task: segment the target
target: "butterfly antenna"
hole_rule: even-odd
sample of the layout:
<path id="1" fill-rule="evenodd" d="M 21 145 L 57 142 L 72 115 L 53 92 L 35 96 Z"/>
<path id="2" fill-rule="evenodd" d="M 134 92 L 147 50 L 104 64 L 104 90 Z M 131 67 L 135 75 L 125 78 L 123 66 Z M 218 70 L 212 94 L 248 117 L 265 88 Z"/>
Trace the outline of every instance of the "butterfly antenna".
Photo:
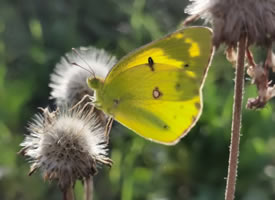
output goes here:
<path id="1" fill-rule="evenodd" d="M 93 75 L 94 77 L 94 72 L 89 70 L 74 62 L 71 62 L 71 64 L 79 67 L 87 71 Z"/>
<path id="2" fill-rule="evenodd" d="M 89 68 L 92 73 L 93 76 L 96 77 L 95 74 L 95 73 L 92 68 L 89 64 L 82 56 L 75 48 L 72 48 L 72 51 L 76 53 L 79 57 Z"/>
<path id="3" fill-rule="evenodd" d="M 64 57 L 69 64 L 79 67 L 84 70 L 88 72 L 94 76 L 94 72 L 89 70 L 74 62 L 71 62 L 69 58 L 66 56 L 64 56 Z"/>

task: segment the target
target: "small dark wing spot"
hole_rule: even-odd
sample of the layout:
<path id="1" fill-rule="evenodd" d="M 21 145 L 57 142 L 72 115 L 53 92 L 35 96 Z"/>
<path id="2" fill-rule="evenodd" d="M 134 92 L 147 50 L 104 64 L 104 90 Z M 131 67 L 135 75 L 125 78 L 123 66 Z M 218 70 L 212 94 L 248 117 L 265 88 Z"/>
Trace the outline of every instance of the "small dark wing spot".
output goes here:
<path id="1" fill-rule="evenodd" d="M 108 113 L 111 113 L 111 109 L 116 109 L 118 106 L 120 102 L 120 100 L 118 99 L 113 99 L 113 106 L 111 108 L 107 109 Z"/>
<path id="2" fill-rule="evenodd" d="M 161 91 L 160 91 L 158 87 L 155 87 L 152 93 L 153 97 L 156 99 L 157 99 L 163 95 Z"/>
<path id="3" fill-rule="evenodd" d="M 184 66 L 185 68 L 189 67 L 189 64 L 185 64 Z"/>
<path id="4" fill-rule="evenodd" d="M 119 104 L 119 100 L 118 99 L 114 99 L 114 101 L 113 99 L 114 105 L 118 105 Z"/>
<path id="5" fill-rule="evenodd" d="M 192 123 L 194 123 L 196 119 L 196 116 L 192 116 Z"/>
<path id="6" fill-rule="evenodd" d="M 154 71 L 154 66 L 153 68 L 154 62 L 152 58 L 153 57 L 148 57 L 148 63 L 151 70 L 152 71 Z"/>
<path id="7" fill-rule="evenodd" d="M 165 125 L 162 127 L 166 130 L 169 128 L 167 127 L 169 126 Z"/>
<path id="8" fill-rule="evenodd" d="M 181 86 L 181 84 L 180 83 L 176 83 L 175 88 L 176 90 L 180 90 Z"/>
<path id="9" fill-rule="evenodd" d="M 198 103 L 195 103 L 195 107 L 199 110 L 201 106 L 200 107 L 200 103 L 196 102 Z"/>

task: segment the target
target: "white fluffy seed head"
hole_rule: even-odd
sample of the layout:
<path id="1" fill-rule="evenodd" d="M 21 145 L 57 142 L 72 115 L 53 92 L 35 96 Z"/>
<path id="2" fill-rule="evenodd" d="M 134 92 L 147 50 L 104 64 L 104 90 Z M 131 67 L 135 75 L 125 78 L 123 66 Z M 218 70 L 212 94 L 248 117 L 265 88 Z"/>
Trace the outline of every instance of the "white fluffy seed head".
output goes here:
<path id="1" fill-rule="evenodd" d="M 273 0 L 203 0 L 190 0 L 194 2 L 186 8 L 186 13 L 193 15 L 199 15 L 208 21 L 212 22 L 213 28 L 213 41 L 214 45 L 218 46 L 224 42 L 230 46 L 235 46 L 239 40 L 242 34 L 247 34 L 248 38 L 248 43 L 251 44 L 255 43 L 261 45 L 269 45 L 275 38 L 275 1 Z"/>
<path id="2" fill-rule="evenodd" d="M 86 48 L 82 47 L 78 49 L 75 50 L 79 53 L 73 52 L 67 53 L 56 66 L 54 72 L 50 77 L 51 81 L 49 85 L 52 89 L 50 98 L 55 99 L 58 106 L 64 105 L 64 103 L 68 105 L 73 105 L 79 101 L 86 94 L 93 95 L 93 91 L 87 86 L 86 79 L 93 75 L 87 71 L 93 71 L 97 77 L 104 79 L 111 68 L 115 65 L 117 61 L 115 57 L 110 55 L 103 50 L 98 49 L 94 47 L 90 47 Z M 80 66 L 73 65 L 72 63 L 75 63 Z M 81 69 L 82 67 L 88 70 Z"/>
<path id="3" fill-rule="evenodd" d="M 28 129 L 30 133 L 21 144 L 22 148 L 21 153 L 28 158 L 32 164 L 31 166 L 30 173 L 31 174 L 39 168 L 41 169 L 43 176 L 46 180 L 57 180 L 60 187 L 64 189 L 74 184 L 77 179 L 81 180 L 88 178 L 96 173 L 98 164 L 105 164 L 111 166 L 112 162 L 107 156 L 108 151 L 107 146 L 107 142 L 104 133 L 104 129 L 94 114 L 86 114 L 79 111 L 69 111 L 66 109 L 62 109 L 61 111 L 51 112 L 47 109 L 43 109 L 43 115 L 37 114 L 29 125 Z"/>

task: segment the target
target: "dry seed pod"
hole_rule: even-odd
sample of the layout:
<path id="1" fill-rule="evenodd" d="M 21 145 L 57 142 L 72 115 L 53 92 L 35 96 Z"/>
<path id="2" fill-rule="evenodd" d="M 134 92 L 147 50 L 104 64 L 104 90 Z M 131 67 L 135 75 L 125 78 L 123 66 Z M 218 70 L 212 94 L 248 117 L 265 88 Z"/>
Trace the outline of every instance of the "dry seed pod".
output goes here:
<path id="1" fill-rule="evenodd" d="M 87 113 L 77 110 L 70 111 L 65 108 L 55 112 L 50 112 L 47 108 L 43 110 L 43 114 L 36 114 L 28 127 L 29 133 L 21 144 L 22 148 L 20 153 L 29 158 L 30 163 L 31 161 L 30 175 L 39 168 L 42 172 L 43 176 L 45 180 L 56 180 L 61 189 L 63 190 L 74 185 L 75 181 L 91 177 L 97 172 L 97 165 L 99 164 L 112 165 L 112 161 L 107 156 L 108 152 L 107 143 L 105 136 L 104 127 L 99 122 L 99 120 L 94 113 Z"/>

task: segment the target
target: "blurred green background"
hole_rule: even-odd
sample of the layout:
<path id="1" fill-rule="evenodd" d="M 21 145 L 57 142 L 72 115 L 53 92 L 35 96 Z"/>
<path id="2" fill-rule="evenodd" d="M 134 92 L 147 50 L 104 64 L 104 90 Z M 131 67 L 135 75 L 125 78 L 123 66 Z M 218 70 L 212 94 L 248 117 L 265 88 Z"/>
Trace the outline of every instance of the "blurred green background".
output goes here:
<path id="1" fill-rule="evenodd" d="M 50 90 L 48 86 L 49 80 L 49 75 L 60 58 L 73 47 L 86 46 L 92 45 L 106 50 L 119 58 L 136 48 L 148 42 L 175 30 L 185 17 L 184 10 L 187 4 L 187 0 L 85 0 L 57 0 L 53 1 L 39 0 L 0 0 L 0 200 L 6 200 L 61 199 L 61 194 L 55 183 L 45 183 L 38 172 L 28 178 L 29 165 L 24 158 L 16 154 L 26 132 L 27 123 L 33 115 L 38 112 L 37 107 L 44 107 L 52 103 L 48 98 Z M 116 123 L 111 134 L 110 156 L 115 162 L 111 169 L 103 167 L 95 178 L 95 199 L 132 200 L 144 199 L 149 200 L 218 200 L 223 199 L 226 180 L 231 123 L 231 115 L 234 83 L 233 78 L 235 69 L 226 61 L 222 46 L 216 53 L 204 89 L 204 112 L 196 127 L 175 146 L 169 147 L 149 142 L 132 133 Z M 249 200 L 264 200 L 275 199 L 275 141 L 274 126 L 275 116 L 272 112 L 275 106 L 273 101 L 260 111 L 251 111 L 244 109 L 243 114 L 240 161 L 238 176 L 236 199 Z M 246 80 L 245 101 L 250 97 L 256 96 L 256 89 Z M 254 49 L 255 56 L 259 61 L 263 61 L 265 54 L 264 49 Z M 82 185 L 77 182 L 76 189 L 77 199 L 82 199 Z"/>

